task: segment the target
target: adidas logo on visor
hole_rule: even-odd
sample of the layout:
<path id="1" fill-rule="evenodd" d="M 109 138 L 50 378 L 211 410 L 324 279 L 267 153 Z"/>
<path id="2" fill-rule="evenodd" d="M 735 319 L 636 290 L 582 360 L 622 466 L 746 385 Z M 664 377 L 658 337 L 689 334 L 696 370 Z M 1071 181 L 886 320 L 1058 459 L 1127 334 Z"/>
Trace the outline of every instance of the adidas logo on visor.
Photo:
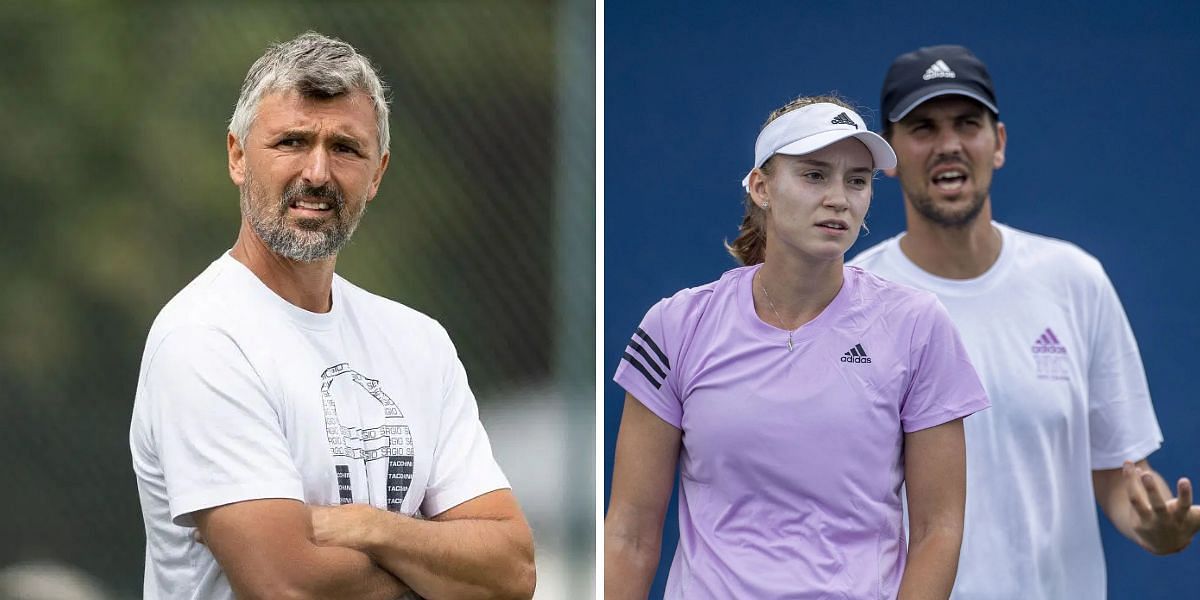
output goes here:
<path id="1" fill-rule="evenodd" d="M 926 70 L 922 78 L 926 81 L 937 78 L 956 78 L 956 74 L 948 66 L 943 60 L 939 59 Z"/>
<path id="2" fill-rule="evenodd" d="M 830 121 L 831 124 L 840 124 L 853 126 L 857 130 L 858 126 L 845 112 L 841 112 Z"/>

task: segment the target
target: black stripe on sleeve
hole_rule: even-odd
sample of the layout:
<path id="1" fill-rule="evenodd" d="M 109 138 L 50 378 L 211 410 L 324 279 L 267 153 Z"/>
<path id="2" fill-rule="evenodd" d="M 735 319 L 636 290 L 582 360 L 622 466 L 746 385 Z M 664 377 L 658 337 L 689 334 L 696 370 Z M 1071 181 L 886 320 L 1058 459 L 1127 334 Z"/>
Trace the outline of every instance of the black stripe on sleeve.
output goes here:
<path id="1" fill-rule="evenodd" d="M 666 374 L 651 357 L 647 351 L 639 344 L 635 340 L 631 340 L 628 345 L 638 352 L 642 357 L 646 359 L 646 363 L 662 378 L 665 380 Z"/>
<path id="2" fill-rule="evenodd" d="M 666 356 L 654 341 L 644 330 L 639 327 L 636 331 L 636 335 L 646 341 L 665 367 L 669 369 L 670 368 L 670 364 Z"/>
<path id="3" fill-rule="evenodd" d="M 661 388 L 661 383 L 657 381 L 643 365 L 633 356 L 626 351 L 623 355 L 623 359 L 627 361 L 635 368 L 657 389 Z"/>

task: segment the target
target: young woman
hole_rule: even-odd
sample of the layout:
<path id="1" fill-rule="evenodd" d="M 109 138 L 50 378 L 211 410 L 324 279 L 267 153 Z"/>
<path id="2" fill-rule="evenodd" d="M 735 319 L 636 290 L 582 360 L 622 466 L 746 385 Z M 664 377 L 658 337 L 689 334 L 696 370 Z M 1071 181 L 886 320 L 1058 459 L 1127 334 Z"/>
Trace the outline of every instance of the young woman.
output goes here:
<path id="1" fill-rule="evenodd" d="M 605 598 L 646 598 L 659 558 L 662 524 L 678 465 L 681 481 L 679 504 L 680 539 L 667 584 L 666 599 L 948 598 L 955 576 L 963 522 L 965 468 L 962 417 L 989 406 L 984 391 L 943 308 L 931 294 L 899 286 L 843 264 L 843 255 L 857 237 L 870 202 L 874 169 L 895 167 L 895 153 L 844 101 L 830 97 L 801 98 L 774 112 L 757 138 L 754 167 L 746 178 L 746 216 L 730 251 L 746 266 L 728 271 L 715 283 L 683 290 L 651 307 L 630 340 L 614 379 L 628 392 L 617 443 L 610 503 L 605 525 Z M 906 482 L 911 535 L 906 546 L 900 489 Z"/>

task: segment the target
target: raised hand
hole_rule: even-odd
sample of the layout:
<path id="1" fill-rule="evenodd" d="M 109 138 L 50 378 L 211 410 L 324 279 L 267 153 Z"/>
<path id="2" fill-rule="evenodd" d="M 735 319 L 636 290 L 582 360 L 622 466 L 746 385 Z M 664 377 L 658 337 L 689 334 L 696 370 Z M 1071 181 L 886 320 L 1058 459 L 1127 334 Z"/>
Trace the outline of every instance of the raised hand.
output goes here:
<path id="1" fill-rule="evenodd" d="M 1135 465 L 1127 460 L 1123 467 L 1123 476 L 1136 519 L 1133 528 L 1141 545 L 1155 554 L 1167 554 L 1180 551 L 1187 547 L 1200 527 L 1200 506 L 1193 504 L 1193 492 L 1189 478 L 1180 478 L 1177 483 L 1177 497 L 1172 496 L 1169 486 L 1156 472 Z"/>

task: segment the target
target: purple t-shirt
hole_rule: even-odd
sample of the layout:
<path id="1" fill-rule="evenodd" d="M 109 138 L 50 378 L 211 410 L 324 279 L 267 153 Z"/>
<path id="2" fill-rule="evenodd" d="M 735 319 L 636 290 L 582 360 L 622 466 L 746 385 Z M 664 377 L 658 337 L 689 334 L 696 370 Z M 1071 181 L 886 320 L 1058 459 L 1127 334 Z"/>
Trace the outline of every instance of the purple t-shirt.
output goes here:
<path id="1" fill-rule="evenodd" d="M 843 289 L 820 315 L 793 333 L 794 351 L 787 350 L 787 332 L 764 323 L 755 313 L 751 294 L 755 266 L 730 270 L 715 283 L 684 290 L 650 308 L 631 340 L 613 379 L 659 417 L 682 431 L 679 509 L 680 539 L 667 584 L 666 599 L 743 598 L 894 598 L 906 559 L 901 498 L 904 434 L 938 425 L 989 407 L 987 397 L 948 316 L 934 295 L 883 280 L 853 267 L 845 267 Z"/>

